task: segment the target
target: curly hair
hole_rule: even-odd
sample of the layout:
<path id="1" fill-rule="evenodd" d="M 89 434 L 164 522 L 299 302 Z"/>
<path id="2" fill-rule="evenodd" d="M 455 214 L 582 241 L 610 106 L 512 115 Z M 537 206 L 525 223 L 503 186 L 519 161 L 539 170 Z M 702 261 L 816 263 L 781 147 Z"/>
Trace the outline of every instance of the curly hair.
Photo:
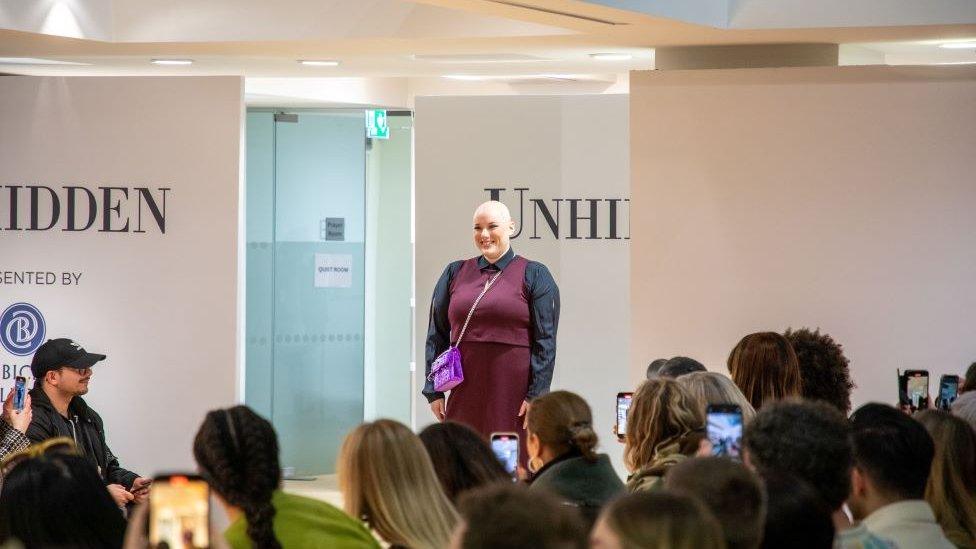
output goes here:
<path id="1" fill-rule="evenodd" d="M 762 475 L 767 470 L 790 473 L 810 483 L 821 495 L 826 503 L 835 511 L 843 504 L 850 492 L 850 472 L 853 461 L 850 437 L 851 428 L 845 416 L 835 407 L 823 402 L 790 399 L 770 404 L 760 410 L 752 422 L 746 426 L 743 442 L 752 462 Z"/>
<path id="2" fill-rule="evenodd" d="M 208 413 L 195 438 L 193 452 L 202 476 L 219 495 L 230 504 L 242 509 L 246 519 L 248 536 L 256 549 L 280 549 L 281 545 L 273 532 L 273 519 L 276 511 L 272 505 L 273 492 L 281 485 L 281 470 L 279 464 L 279 448 L 276 434 L 271 424 L 246 406 L 236 406 L 231 408 L 214 410 Z"/>
<path id="3" fill-rule="evenodd" d="M 786 330 L 784 336 L 792 345 L 798 360 L 802 382 L 802 393 L 805 398 L 824 401 L 835 406 L 846 415 L 850 413 L 851 405 L 850 398 L 851 392 L 856 386 L 851 379 L 849 359 L 844 355 L 842 346 L 829 335 L 820 333 L 819 328 L 813 331 L 807 328 L 795 330 L 791 328 Z"/>

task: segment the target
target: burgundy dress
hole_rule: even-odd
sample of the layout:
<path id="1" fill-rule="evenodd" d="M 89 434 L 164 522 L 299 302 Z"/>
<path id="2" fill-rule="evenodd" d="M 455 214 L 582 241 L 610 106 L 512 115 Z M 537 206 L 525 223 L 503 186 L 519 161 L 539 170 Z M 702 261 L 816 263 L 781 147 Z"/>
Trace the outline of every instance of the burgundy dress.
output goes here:
<path id="1" fill-rule="evenodd" d="M 529 390 L 532 328 L 529 305 L 524 283 L 527 260 L 517 255 L 505 268 L 477 307 L 459 347 L 465 379 L 463 383 L 451 391 L 446 407 L 446 419 L 469 425 L 486 437 L 495 432 L 516 432 L 520 438 L 520 462 L 524 467 L 526 452 L 523 419 L 517 416 Z M 489 279 L 498 272 L 479 268 L 478 258 L 465 261 L 451 282 L 448 313 L 451 329 L 451 341 L 456 342 L 469 310 Z"/>

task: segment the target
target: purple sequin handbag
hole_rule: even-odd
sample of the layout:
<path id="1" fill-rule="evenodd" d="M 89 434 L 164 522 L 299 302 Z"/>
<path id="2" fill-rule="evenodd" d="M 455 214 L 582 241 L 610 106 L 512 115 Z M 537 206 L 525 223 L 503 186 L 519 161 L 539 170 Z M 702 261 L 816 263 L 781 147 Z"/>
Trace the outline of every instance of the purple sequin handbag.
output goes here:
<path id="1" fill-rule="evenodd" d="M 436 392 L 446 392 L 461 384 L 465 380 L 461 362 L 461 355 L 458 348 L 476 308 L 483 297 L 501 274 L 500 271 L 488 281 L 481 293 L 472 305 L 465 322 L 459 334 L 457 342 L 449 346 L 447 350 L 434 359 L 428 379 L 432 381 Z"/>

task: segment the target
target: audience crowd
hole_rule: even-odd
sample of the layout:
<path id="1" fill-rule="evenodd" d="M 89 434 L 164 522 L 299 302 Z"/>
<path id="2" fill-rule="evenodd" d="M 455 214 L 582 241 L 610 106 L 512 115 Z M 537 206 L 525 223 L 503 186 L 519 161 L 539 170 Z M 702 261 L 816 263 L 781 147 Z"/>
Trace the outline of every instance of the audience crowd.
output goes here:
<path id="1" fill-rule="evenodd" d="M 909 413 L 896 405 L 868 403 L 851 412 L 851 368 L 840 344 L 818 330 L 788 330 L 784 334 L 764 332 L 747 335 L 728 354 L 728 377 L 684 356 L 656 360 L 647 368 L 647 380 L 634 389 L 625 435 L 619 436 L 628 476 L 622 480 L 600 448 L 599 432 L 610 432 L 610 426 L 595 425 L 590 405 L 576 393 L 559 390 L 533 399 L 526 418 L 527 469 L 509 476 L 485 439 L 467 426 L 450 422 L 435 423 L 417 434 L 400 422 L 384 419 L 361 424 L 346 436 L 338 455 L 337 476 L 344 507 L 284 492 L 277 435 L 272 425 L 245 405 L 209 412 L 198 429 L 192 448 L 199 476 L 206 481 L 230 523 L 224 531 L 212 533 L 214 546 L 267 548 L 294 547 L 457 549 L 505 548 L 696 549 L 808 548 L 813 549 L 907 549 L 976 548 L 976 363 L 962 376 L 958 398 L 950 405 Z M 145 501 L 153 497 L 152 481 L 123 468 L 106 443 L 103 421 L 83 400 L 95 364 L 104 358 L 64 339 L 48 341 L 37 353 L 32 368 L 36 382 L 22 409 L 14 408 L 13 395 L 5 399 L 0 427 L 0 547 L 68 547 L 91 548 L 147 547 Z M 709 407 L 737 405 L 744 425 L 740 458 L 716 455 L 706 433 Z M 188 539 L 176 541 L 175 547 L 199 546 Z"/>

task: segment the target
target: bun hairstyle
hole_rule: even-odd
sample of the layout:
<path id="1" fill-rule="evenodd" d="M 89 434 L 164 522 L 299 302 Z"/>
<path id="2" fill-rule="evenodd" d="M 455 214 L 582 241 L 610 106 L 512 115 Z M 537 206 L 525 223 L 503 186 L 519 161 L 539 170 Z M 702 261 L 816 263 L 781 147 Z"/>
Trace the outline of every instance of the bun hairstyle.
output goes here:
<path id="1" fill-rule="evenodd" d="M 199 466 L 201 475 L 220 496 L 231 505 L 242 509 L 247 521 L 247 533 L 255 549 L 280 549 L 281 545 L 273 532 L 273 519 L 276 511 L 272 505 L 273 492 L 281 485 L 281 474 L 277 436 L 271 424 L 246 406 L 236 406 L 232 408 L 215 410 L 208 413 L 194 440 L 194 456 Z"/>
<path id="2" fill-rule="evenodd" d="M 592 415 L 590 407 L 583 398 L 574 393 L 566 391 L 555 391 L 532 401 L 528 419 L 528 431 L 538 437 L 542 445 L 550 449 L 558 456 L 574 450 L 579 451 L 587 461 L 594 462 L 598 459 L 597 453 L 598 437 L 592 426 Z"/>

